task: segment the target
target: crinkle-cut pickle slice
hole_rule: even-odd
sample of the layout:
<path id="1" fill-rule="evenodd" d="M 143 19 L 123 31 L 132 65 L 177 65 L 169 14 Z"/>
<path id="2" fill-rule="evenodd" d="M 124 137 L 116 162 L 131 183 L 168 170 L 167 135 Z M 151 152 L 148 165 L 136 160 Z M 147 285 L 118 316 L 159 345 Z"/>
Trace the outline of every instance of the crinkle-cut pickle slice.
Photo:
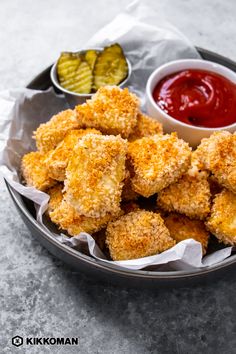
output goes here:
<path id="1" fill-rule="evenodd" d="M 62 86 L 66 88 L 73 80 L 73 77 L 75 72 L 79 66 L 81 62 L 81 59 L 79 55 L 75 53 L 63 52 L 61 54 L 57 64 L 57 72 L 59 81 Z"/>
<path id="2" fill-rule="evenodd" d="M 103 51 L 99 53 L 94 67 L 94 86 L 96 90 L 105 85 L 117 85 L 121 82 L 127 77 L 128 71 L 128 65 L 122 49 L 119 44 L 115 44 L 108 47 L 105 47 Z"/>
<path id="3" fill-rule="evenodd" d="M 82 56 L 76 53 L 69 53 L 65 52 L 61 54 L 61 55 L 58 61 L 57 67 L 57 71 L 60 84 L 65 88 L 70 91 L 83 94 L 83 93 L 91 93 L 93 79 L 92 75 L 92 71 L 88 63 L 83 60 Z"/>
<path id="4" fill-rule="evenodd" d="M 98 54 L 99 53 L 95 50 L 87 50 L 85 54 L 85 59 L 89 65 L 92 71 L 94 68 L 94 67 Z"/>
<path id="5" fill-rule="evenodd" d="M 67 89 L 76 93 L 85 94 L 91 93 L 93 78 L 91 69 L 87 62 L 81 62 L 80 66 L 78 68 L 74 74 L 73 79 L 73 80 L 67 87 Z"/>

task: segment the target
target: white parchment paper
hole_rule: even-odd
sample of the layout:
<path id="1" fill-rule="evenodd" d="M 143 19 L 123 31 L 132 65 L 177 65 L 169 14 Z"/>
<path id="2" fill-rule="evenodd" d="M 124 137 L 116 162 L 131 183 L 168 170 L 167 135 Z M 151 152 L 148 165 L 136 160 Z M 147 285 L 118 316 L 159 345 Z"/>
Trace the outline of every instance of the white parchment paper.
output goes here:
<path id="1" fill-rule="evenodd" d="M 68 246 L 79 249 L 81 245 L 87 245 L 90 255 L 105 262 L 113 263 L 125 268 L 136 269 L 167 264 L 171 264 L 173 269 L 189 269 L 203 267 L 218 263 L 231 255 L 232 248 L 228 247 L 215 252 L 203 258 L 201 244 L 191 239 L 180 242 L 174 247 L 158 255 L 134 260 L 112 262 L 106 258 L 97 245 L 91 235 L 84 233 L 71 238 L 63 234 L 53 232 L 45 222 L 43 215 L 47 207 L 49 196 L 45 193 L 39 191 L 34 188 L 25 186 L 21 183 L 20 168 L 21 159 L 24 154 L 36 149 L 31 133 L 42 123 L 48 121 L 53 114 L 68 108 L 65 98 L 54 93 L 53 88 L 46 91 L 40 91 L 25 89 L 13 89 L 0 92 L 0 172 L 12 187 L 22 195 L 33 201 L 36 207 L 37 220 L 51 236 Z M 136 92 L 142 100 L 143 105 L 145 101 L 145 85 L 148 77 L 155 68 L 168 61 L 183 58 L 196 58 L 200 56 L 185 37 L 170 25 L 162 22 L 152 10 L 135 2 L 125 12 L 120 14 L 110 23 L 98 32 L 87 44 L 87 48 L 92 47 L 104 46 L 110 43 L 117 42 L 121 44 L 124 49 L 126 55 L 132 63 L 133 72 L 128 85 L 132 91 Z"/>

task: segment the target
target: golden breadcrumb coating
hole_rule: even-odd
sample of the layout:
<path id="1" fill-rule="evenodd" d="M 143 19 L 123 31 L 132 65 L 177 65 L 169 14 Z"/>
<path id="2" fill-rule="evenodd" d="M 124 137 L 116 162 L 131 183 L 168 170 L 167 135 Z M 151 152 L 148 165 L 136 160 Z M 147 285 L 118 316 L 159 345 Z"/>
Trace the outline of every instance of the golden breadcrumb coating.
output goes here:
<path id="1" fill-rule="evenodd" d="M 208 138 L 202 139 L 201 143 L 197 149 L 194 154 L 196 163 L 202 169 L 206 169 L 210 171 L 214 176 L 217 180 L 219 184 L 236 193 L 236 135 L 231 133 L 227 131 L 218 131 L 220 132 L 215 132 Z"/>
<path id="2" fill-rule="evenodd" d="M 53 211 L 59 206 L 63 199 L 63 192 L 62 192 L 64 187 L 63 184 L 59 183 L 56 184 L 56 185 L 47 190 L 47 193 L 50 197 L 48 205 L 48 213 Z"/>
<path id="3" fill-rule="evenodd" d="M 209 232 L 207 231 L 203 222 L 199 220 L 192 220 L 185 216 L 180 214 L 172 213 L 165 217 L 164 218 L 164 222 L 170 233 L 170 235 L 177 243 L 187 239 L 191 238 L 201 243 L 202 247 L 203 255 L 205 255 L 207 250 L 209 238 Z"/>
<path id="4" fill-rule="evenodd" d="M 157 199 L 157 205 L 164 210 L 170 212 L 174 211 L 189 216 L 190 218 L 194 218 L 204 220 L 210 212 L 210 203 L 211 199 L 210 186 L 208 180 L 208 174 L 205 170 L 196 175 L 192 176 L 187 173 L 180 179 L 175 183 L 170 185 L 159 193 Z"/>
<path id="5" fill-rule="evenodd" d="M 67 203 L 67 202 L 64 198 L 61 203 L 53 211 L 49 212 L 49 214 L 51 221 L 58 225 L 60 229 L 66 230 L 69 235 L 73 236 L 77 235 L 81 232 L 93 233 L 98 231 L 106 227 L 107 223 L 117 218 L 120 214 L 114 215 L 116 214 L 107 214 L 102 217 L 98 218 L 93 218 L 80 215 L 75 209 L 74 207 Z"/>
<path id="6" fill-rule="evenodd" d="M 210 217 L 207 219 L 206 226 L 210 232 L 216 236 L 220 242 L 222 242 L 226 245 L 236 245 L 236 194 L 235 194 L 228 190 L 224 189 L 221 193 L 217 194 L 214 199 Z"/>
<path id="7" fill-rule="evenodd" d="M 175 241 L 171 238 L 168 230 L 164 224 L 164 222 L 160 215 L 149 211 L 142 210 L 138 210 L 122 216 L 115 221 L 108 224 L 106 232 L 106 241 L 112 259 L 117 261 L 120 260 L 124 260 L 140 258 L 160 253 L 170 248 L 175 245 Z"/>
<path id="8" fill-rule="evenodd" d="M 211 152 L 215 150 L 216 144 L 220 141 L 224 141 L 224 139 L 232 135 L 231 134 L 231 133 L 227 131 L 217 131 L 212 134 L 209 138 L 204 138 L 202 139 L 200 144 L 197 148 L 192 154 L 192 166 L 196 166 L 198 170 L 202 170 L 209 169 L 210 165 L 209 157 L 209 152 Z"/>
<path id="9" fill-rule="evenodd" d="M 75 147 L 73 154 L 69 161 L 66 172 L 65 188 L 67 192 L 67 202 L 75 207 L 79 214 L 91 217 L 102 217 L 109 213 L 117 213 L 120 209 L 121 196 L 125 171 L 125 164 L 127 148 L 127 142 L 119 136 L 103 136 L 92 134 L 88 134 L 81 138 Z"/>
<path id="10" fill-rule="evenodd" d="M 59 206 L 49 213 L 50 218 L 54 223 L 58 225 L 60 229 L 66 230 L 70 236 L 74 236 L 79 234 L 80 232 L 84 232 L 93 233 L 98 231 L 102 229 L 106 226 L 108 222 L 116 219 L 120 214 L 112 214 L 108 213 L 102 217 L 96 218 L 92 218 L 85 216 L 79 214 L 72 205 L 68 204 L 64 198 Z"/>
<path id="11" fill-rule="evenodd" d="M 69 109 L 59 113 L 55 115 L 46 123 L 40 125 L 34 133 L 33 139 L 35 137 L 37 147 L 39 151 L 43 152 L 47 152 L 53 149 L 63 140 L 65 136 L 70 130 L 75 129 L 79 129 L 80 127 L 75 111 Z"/>
<path id="12" fill-rule="evenodd" d="M 93 97 L 84 104 L 76 106 L 76 111 L 78 119 L 85 127 L 95 128 L 106 134 L 120 135 L 126 139 L 132 132 L 137 123 L 137 116 L 140 104 L 139 99 L 126 88 L 123 90 L 115 86 L 104 86 L 99 89 Z"/>
<path id="13" fill-rule="evenodd" d="M 131 169 L 131 177 L 132 189 L 143 196 L 148 197 L 160 191 L 172 183 L 176 182 L 186 171 L 188 169 L 190 162 L 191 150 L 188 144 L 181 139 L 178 139 L 176 133 L 172 133 L 171 135 L 156 135 L 142 138 L 130 143 L 128 149 L 128 158 Z"/>
<path id="14" fill-rule="evenodd" d="M 138 198 L 138 194 L 134 191 L 133 191 L 131 183 L 130 173 L 128 169 L 126 169 L 125 172 L 125 176 L 124 183 L 122 191 L 122 200 L 125 201 L 129 201 L 136 200 Z"/>
<path id="15" fill-rule="evenodd" d="M 163 134 L 163 131 L 162 124 L 157 121 L 156 119 L 152 118 L 147 115 L 142 113 L 143 112 L 139 112 L 137 116 L 137 125 L 135 126 L 134 131 L 129 137 L 128 141 L 133 141 L 140 138 L 154 135 L 159 134 Z"/>
<path id="16" fill-rule="evenodd" d="M 63 191 L 63 184 L 58 183 L 58 184 L 51 188 L 47 192 L 50 197 L 48 208 L 48 212 L 50 219 L 62 229 L 67 231 L 69 235 L 74 236 L 82 232 L 94 233 L 100 230 L 106 226 L 108 222 L 114 220 L 119 216 L 123 215 L 123 211 L 121 211 L 116 215 L 108 214 L 101 218 L 90 218 L 83 216 L 79 215 L 73 206 L 69 205 L 64 198 Z"/>
<path id="17" fill-rule="evenodd" d="M 23 156 L 21 165 L 21 169 L 23 177 L 27 185 L 27 186 L 31 186 L 34 187 L 39 190 L 44 191 L 56 184 L 56 181 L 51 178 L 50 178 L 45 162 L 46 155 L 39 152 L 31 152 Z"/>
<path id="18" fill-rule="evenodd" d="M 87 134 L 91 133 L 101 135 L 101 133 L 95 129 L 79 129 L 77 130 L 73 130 L 69 131 L 65 137 L 58 145 L 55 149 L 48 153 L 48 157 L 46 160 L 46 162 L 49 174 L 50 177 L 59 181 L 65 181 L 65 171 L 68 164 L 69 159 L 73 152 L 73 148 L 77 143 L 80 138 Z"/>

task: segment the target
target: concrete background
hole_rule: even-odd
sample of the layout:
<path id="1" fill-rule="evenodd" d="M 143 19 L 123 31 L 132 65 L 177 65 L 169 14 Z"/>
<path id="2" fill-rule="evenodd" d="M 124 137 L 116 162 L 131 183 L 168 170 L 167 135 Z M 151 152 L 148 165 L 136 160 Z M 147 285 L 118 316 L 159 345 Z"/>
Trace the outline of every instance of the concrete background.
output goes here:
<path id="1" fill-rule="evenodd" d="M 193 288 L 174 289 L 167 291 L 156 289 L 156 291 L 123 289 L 89 280 L 81 274 L 77 274 L 54 258 L 33 239 L 18 215 L 1 180 L 0 193 L 0 353 L 108 353 L 120 354 L 167 353 L 206 353 L 235 354 L 236 338 L 235 310 L 236 306 L 236 274 L 229 280 L 224 279 Z M 66 49 L 76 49 L 82 46 L 93 33 L 107 22 L 130 1 L 102 0 L 92 1 L 70 0 L 43 0 L 39 1 L 1 0 L 0 5 L 0 89 L 24 86 L 33 77 L 57 58 L 59 51 Z M 146 2 L 186 34 L 194 44 L 217 52 L 236 60 L 236 25 L 235 21 L 236 5 L 235 0 L 175 0 L 154 0 Z M 33 347 L 12 348 L 11 339 L 16 334 L 27 336 L 75 336 L 81 339 L 78 347 Z"/>

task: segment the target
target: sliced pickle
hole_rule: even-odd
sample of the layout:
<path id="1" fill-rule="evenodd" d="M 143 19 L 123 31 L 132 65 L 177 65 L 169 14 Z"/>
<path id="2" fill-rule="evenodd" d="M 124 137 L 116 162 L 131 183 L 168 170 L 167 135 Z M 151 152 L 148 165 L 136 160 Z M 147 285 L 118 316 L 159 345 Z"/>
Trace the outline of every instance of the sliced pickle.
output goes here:
<path id="1" fill-rule="evenodd" d="M 95 90 L 99 89 L 101 86 L 108 85 L 117 85 L 123 81 L 127 77 L 128 71 L 128 65 L 122 49 L 119 44 L 114 44 L 108 47 L 105 47 L 103 51 L 99 53 L 94 67 L 94 86 Z"/>
<path id="2" fill-rule="evenodd" d="M 57 64 L 57 72 L 59 81 L 62 86 L 66 88 L 72 81 L 73 83 L 73 77 L 81 62 L 81 59 L 78 54 L 74 53 L 62 52 Z"/>
<path id="3" fill-rule="evenodd" d="M 92 70 L 94 69 L 94 67 L 97 57 L 98 54 L 96 50 L 87 50 L 85 54 L 85 59 L 89 65 Z"/>
<path id="4" fill-rule="evenodd" d="M 62 86 L 71 91 L 82 94 L 87 94 L 91 92 L 93 79 L 92 72 L 91 68 L 90 67 L 87 62 L 83 61 L 82 61 L 72 78 L 72 81 L 66 86 L 68 87 Z"/>
<path id="5" fill-rule="evenodd" d="M 87 50 L 83 54 L 67 52 L 62 52 L 57 64 L 57 71 L 59 82 L 63 87 L 70 91 L 83 94 L 94 92 L 100 87 L 106 85 L 117 85 L 123 81 L 127 77 L 128 71 L 128 65 L 122 49 L 119 44 L 114 44 L 108 47 L 105 47 L 103 51 L 99 52 L 95 50 Z"/>

